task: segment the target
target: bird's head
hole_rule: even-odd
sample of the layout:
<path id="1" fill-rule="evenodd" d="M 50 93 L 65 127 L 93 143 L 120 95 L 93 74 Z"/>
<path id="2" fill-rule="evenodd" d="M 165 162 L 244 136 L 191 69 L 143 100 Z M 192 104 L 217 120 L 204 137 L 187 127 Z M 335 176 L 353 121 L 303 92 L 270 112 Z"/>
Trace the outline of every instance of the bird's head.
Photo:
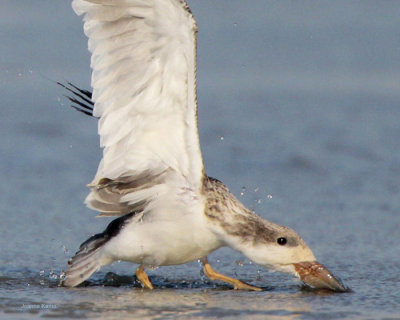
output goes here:
<path id="1" fill-rule="evenodd" d="M 239 250 L 250 259 L 259 264 L 274 270 L 280 271 L 292 274 L 299 278 L 306 284 L 314 288 L 321 289 L 327 289 L 340 292 L 348 291 L 348 289 L 324 266 L 317 261 L 313 253 L 300 236 L 293 230 L 287 227 L 282 226 L 263 220 L 263 227 L 258 229 L 256 233 L 256 237 L 250 242 L 242 242 L 239 246 Z"/>
<path id="2" fill-rule="evenodd" d="M 206 215 L 216 228 L 214 233 L 218 234 L 222 243 L 242 253 L 247 257 L 258 264 L 276 270 L 292 274 L 296 276 L 309 286 L 320 289 L 328 289 L 341 292 L 349 290 L 321 264 L 316 259 L 312 251 L 295 231 L 290 228 L 273 223 L 262 218 L 246 208 L 235 196 L 231 194 L 226 186 L 216 179 L 207 178 L 205 188 L 205 192 L 207 200 Z"/>

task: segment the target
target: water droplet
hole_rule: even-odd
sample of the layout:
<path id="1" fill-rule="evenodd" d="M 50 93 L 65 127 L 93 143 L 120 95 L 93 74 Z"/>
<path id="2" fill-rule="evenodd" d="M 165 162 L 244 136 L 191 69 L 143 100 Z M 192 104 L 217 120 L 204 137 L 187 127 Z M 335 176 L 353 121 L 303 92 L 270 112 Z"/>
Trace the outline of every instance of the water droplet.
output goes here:
<path id="1" fill-rule="evenodd" d="M 158 269 L 159 267 L 160 266 L 151 265 L 146 268 L 150 271 L 154 271 Z"/>
<path id="2" fill-rule="evenodd" d="M 224 136 L 221 136 L 220 139 L 222 142 L 224 140 Z"/>
<path id="3" fill-rule="evenodd" d="M 49 274 L 49 278 L 54 280 L 58 279 L 58 276 L 52 269 Z"/>
<path id="4" fill-rule="evenodd" d="M 272 199 L 274 197 L 270 194 L 268 194 L 267 197 L 268 199 Z"/>
<path id="5" fill-rule="evenodd" d="M 236 265 L 237 265 L 241 267 L 243 267 L 244 263 L 242 260 L 237 260 L 235 261 Z"/>

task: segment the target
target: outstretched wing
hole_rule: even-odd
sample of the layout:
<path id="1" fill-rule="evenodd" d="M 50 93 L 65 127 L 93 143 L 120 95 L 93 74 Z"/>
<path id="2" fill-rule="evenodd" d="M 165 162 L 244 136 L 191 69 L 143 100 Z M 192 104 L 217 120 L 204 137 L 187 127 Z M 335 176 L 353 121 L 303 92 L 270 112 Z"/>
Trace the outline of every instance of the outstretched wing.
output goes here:
<path id="1" fill-rule="evenodd" d="M 91 61 L 94 110 L 92 114 L 100 119 L 98 128 L 103 154 L 96 176 L 90 185 L 91 191 L 86 200 L 88 206 L 99 211 L 104 215 L 122 215 L 135 211 L 149 211 L 161 206 L 172 211 L 177 202 L 199 198 L 204 173 L 197 128 L 196 91 L 195 75 L 196 43 L 197 25 L 184 0 L 73 0 L 72 7 L 78 15 L 84 14 L 84 30 L 89 39 L 89 49 L 92 54 Z"/>

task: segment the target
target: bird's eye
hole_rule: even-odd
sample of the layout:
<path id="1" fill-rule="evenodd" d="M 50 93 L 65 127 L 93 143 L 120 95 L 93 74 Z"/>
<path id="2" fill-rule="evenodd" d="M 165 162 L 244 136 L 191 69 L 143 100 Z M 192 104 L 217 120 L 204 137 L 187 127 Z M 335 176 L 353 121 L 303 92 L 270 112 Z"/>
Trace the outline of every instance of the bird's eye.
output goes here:
<path id="1" fill-rule="evenodd" d="M 287 239 L 285 237 L 281 237 L 277 239 L 277 243 L 280 245 L 285 245 L 287 243 Z"/>

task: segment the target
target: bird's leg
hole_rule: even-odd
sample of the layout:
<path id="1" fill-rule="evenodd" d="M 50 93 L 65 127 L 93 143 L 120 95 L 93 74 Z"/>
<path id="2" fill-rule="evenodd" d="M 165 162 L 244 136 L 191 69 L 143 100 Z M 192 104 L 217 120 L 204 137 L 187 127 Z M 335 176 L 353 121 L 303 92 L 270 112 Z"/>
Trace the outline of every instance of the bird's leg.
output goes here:
<path id="1" fill-rule="evenodd" d="M 231 278 L 217 272 L 212 268 L 208 262 L 208 261 L 207 257 L 203 257 L 201 261 L 203 265 L 203 269 L 206 276 L 212 280 L 219 280 L 230 284 L 233 285 L 234 289 L 237 290 L 247 290 L 260 291 L 263 289 L 248 284 L 244 282 L 237 279 Z"/>
<path id="2" fill-rule="evenodd" d="M 154 288 L 145 271 L 145 267 L 142 265 L 140 265 L 136 270 L 136 276 L 143 286 L 148 289 L 152 289 Z"/>

